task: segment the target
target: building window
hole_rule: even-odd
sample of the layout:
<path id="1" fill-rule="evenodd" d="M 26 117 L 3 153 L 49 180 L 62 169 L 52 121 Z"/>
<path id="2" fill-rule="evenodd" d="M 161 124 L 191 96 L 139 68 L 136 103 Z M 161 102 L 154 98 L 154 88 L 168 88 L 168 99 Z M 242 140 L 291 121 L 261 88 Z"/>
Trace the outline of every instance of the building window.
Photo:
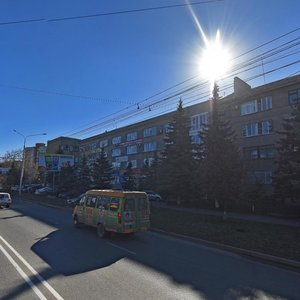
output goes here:
<path id="1" fill-rule="evenodd" d="M 250 114 L 257 112 L 257 100 L 252 100 L 254 101 L 251 101 L 241 104 L 241 115 L 245 115 Z"/>
<path id="2" fill-rule="evenodd" d="M 272 131 L 273 130 L 272 123 L 271 121 L 264 121 L 260 122 L 250 123 L 242 126 L 242 136 L 247 137 L 255 136 L 260 135 L 270 134 Z"/>
<path id="3" fill-rule="evenodd" d="M 270 159 L 275 157 L 276 155 L 276 151 L 277 151 L 274 145 L 268 145 L 264 146 L 260 146 L 243 148 L 243 152 L 245 160 L 246 159 Z"/>
<path id="4" fill-rule="evenodd" d="M 128 146 L 127 149 L 127 154 L 133 154 L 137 153 L 137 145 L 131 145 L 133 146 Z"/>
<path id="5" fill-rule="evenodd" d="M 144 137 L 155 136 L 156 134 L 156 127 L 152 127 L 144 129 L 143 135 Z"/>
<path id="6" fill-rule="evenodd" d="M 153 163 L 155 159 L 152 157 L 147 157 L 149 158 L 145 158 L 143 161 L 144 165 L 148 164 L 148 166 L 151 166 Z"/>
<path id="7" fill-rule="evenodd" d="M 154 142 L 145 143 L 144 146 L 144 152 L 155 151 L 156 149 L 156 141 L 152 141 Z"/>
<path id="8" fill-rule="evenodd" d="M 172 131 L 170 127 L 170 124 L 168 123 L 164 125 L 164 133 L 168 133 Z"/>
<path id="9" fill-rule="evenodd" d="M 247 182 L 250 184 L 258 184 L 256 183 L 267 185 L 271 185 L 272 183 L 272 175 L 273 177 L 272 171 L 255 171 L 253 172 L 248 172 L 247 175 Z"/>
<path id="10" fill-rule="evenodd" d="M 258 148 L 256 147 L 248 147 L 243 149 L 244 157 L 246 159 L 258 159 L 259 155 L 258 154 Z"/>
<path id="11" fill-rule="evenodd" d="M 268 146 L 263 146 L 259 147 L 259 157 L 263 159 L 273 158 L 276 157 L 277 150 L 276 149 L 274 145 L 266 145 Z"/>
<path id="12" fill-rule="evenodd" d="M 198 134 L 194 135 L 191 135 L 191 142 L 194 144 L 201 144 L 201 139 Z"/>
<path id="13" fill-rule="evenodd" d="M 137 132 L 131 132 L 133 133 L 128 133 L 127 136 L 127 141 L 132 141 L 137 139 Z"/>
<path id="14" fill-rule="evenodd" d="M 116 136 L 118 137 L 113 137 L 112 140 L 112 144 L 114 145 L 122 143 L 121 142 L 121 136 Z"/>
<path id="15" fill-rule="evenodd" d="M 206 112 L 204 113 L 200 113 L 202 114 L 195 115 L 191 117 L 191 127 L 190 131 L 200 131 L 203 127 L 204 125 L 208 123 L 208 113 Z"/>
<path id="16" fill-rule="evenodd" d="M 262 98 L 258 101 L 258 111 L 263 111 L 272 109 L 272 97 L 270 96 Z"/>
<path id="17" fill-rule="evenodd" d="M 116 170 L 120 168 L 121 163 L 119 162 L 112 162 L 112 166 L 114 170 Z"/>
<path id="18" fill-rule="evenodd" d="M 296 89 L 296 90 L 289 91 L 288 94 L 288 100 L 290 105 L 298 104 L 300 101 L 300 89 Z"/>
<path id="19" fill-rule="evenodd" d="M 121 154 L 121 148 L 114 148 L 116 149 L 112 149 L 112 155 L 113 157 L 118 156 L 122 155 Z"/>
<path id="20" fill-rule="evenodd" d="M 137 160 L 132 160 L 130 161 L 133 169 L 136 168 L 137 168 Z M 130 162 L 128 162 L 127 167 L 129 163 Z"/>
<path id="21" fill-rule="evenodd" d="M 261 111 L 269 110 L 272 109 L 272 97 L 270 96 L 266 96 L 268 97 L 264 97 L 258 100 L 254 100 L 241 104 L 241 115 L 246 115 L 255 113 Z"/>
<path id="22" fill-rule="evenodd" d="M 108 146 L 108 140 L 101 140 L 99 144 L 100 148 L 102 148 Z"/>

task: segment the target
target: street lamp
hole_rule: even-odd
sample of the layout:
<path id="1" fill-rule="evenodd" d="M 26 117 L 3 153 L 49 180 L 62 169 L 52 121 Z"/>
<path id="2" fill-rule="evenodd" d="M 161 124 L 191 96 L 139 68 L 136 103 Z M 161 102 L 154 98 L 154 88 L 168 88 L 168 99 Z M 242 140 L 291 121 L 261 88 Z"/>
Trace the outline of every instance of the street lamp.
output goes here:
<path id="1" fill-rule="evenodd" d="M 25 149 L 26 141 L 28 137 L 44 135 L 46 135 L 46 133 L 42 133 L 36 134 L 25 135 L 21 133 L 14 129 L 13 130 L 14 132 L 22 136 L 24 140 L 23 141 L 23 146 L 22 161 L 22 165 L 20 178 L 19 191 L 19 195 L 21 195 L 22 186 L 24 173 L 25 163 Z"/>

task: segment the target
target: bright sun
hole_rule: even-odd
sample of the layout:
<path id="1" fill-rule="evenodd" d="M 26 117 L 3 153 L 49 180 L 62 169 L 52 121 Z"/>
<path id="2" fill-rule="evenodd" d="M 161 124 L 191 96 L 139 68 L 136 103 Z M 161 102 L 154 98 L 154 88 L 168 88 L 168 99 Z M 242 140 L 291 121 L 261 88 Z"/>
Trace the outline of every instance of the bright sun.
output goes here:
<path id="1" fill-rule="evenodd" d="M 221 44 L 219 31 L 218 29 L 215 40 L 209 41 L 205 39 L 205 46 L 206 46 L 201 55 L 199 65 L 201 77 L 210 80 L 212 84 L 223 76 L 229 71 L 231 66 L 230 64 L 231 58 L 230 54 L 226 48 Z"/>

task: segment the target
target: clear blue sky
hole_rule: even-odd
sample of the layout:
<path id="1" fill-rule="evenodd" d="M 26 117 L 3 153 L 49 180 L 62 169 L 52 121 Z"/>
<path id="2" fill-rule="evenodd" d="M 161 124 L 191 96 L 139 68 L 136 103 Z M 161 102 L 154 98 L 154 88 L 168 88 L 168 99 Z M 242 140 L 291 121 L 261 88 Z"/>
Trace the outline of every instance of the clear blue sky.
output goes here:
<path id="1" fill-rule="evenodd" d="M 1 109 L 0 142 L 0 156 L 8 150 L 22 148 L 23 139 L 13 132 L 13 128 L 26 135 L 46 132 L 47 136 L 28 138 L 26 146 L 31 146 L 38 142 L 44 142 L 62 135 L 68 135 L 73 129 L 85 129 L 91 121 L 98 120 L 98 124 L 105 117 L 114 113 L 115 121 L 108 130 L 122 125 L 120 113 L 115 113 L 123 109 L 125 114 L 137 108 L 137 104 L 151 96 L 197 74 L 197 57 L 204 43 L 188 8 L 175 8 L 53 22 L 46 21 L 58 18 L 120 11 L 177 4 L 185 4 L 184 0 L 60 0 L 28 1 L 18 0 L 1 0 L 0 5 L 0 94 Z M 193 6 L 194 12 L 208 37 L 214 37 L 218 28 L 224 42 L 236 56 L 267 42 L 300 26 L 300 0 L 225 0 L 216 2 Z M 298 72 L 300 67 L 299 63 L 248 82 L 254 87 Z M 261 72 L 299 60 L 300 55 L 296 53 L 290 56 L 247 73 L 237 75 L 243 79 Z M 124 124 L 155 115 L 176 107 L 179 95 L 172 103 L 149 106 L 152 111 L 128 119 Z M 241 58 L 241 62 L 300 36 L 300 30 L 284 38 Z M 103 132 L 104 126 L 99 126 L 95 131 L 73 137 L 81 138 Z M 40 21 L 3 25 L 6 23 L 33 19 L 45 19 Z M 155 96 L 152 101 L 159 100 L 161 96 Z M 290 49 L 295 52 L 300 46 Z M 228 79 L 232 84 L 233 78 Z M 83 97 L 94 97 L 89 99 Z"/>

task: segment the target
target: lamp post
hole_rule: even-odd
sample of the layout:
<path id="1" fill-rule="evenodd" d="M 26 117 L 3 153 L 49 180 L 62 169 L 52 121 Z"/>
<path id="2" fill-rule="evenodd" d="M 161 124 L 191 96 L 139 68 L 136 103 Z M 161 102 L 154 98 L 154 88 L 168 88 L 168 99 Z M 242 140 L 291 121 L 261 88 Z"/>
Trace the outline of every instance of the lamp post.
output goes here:
<path id="1" fill-rule="evenodd" d="M 44 135 L 46 135 L 46 133 L 42 133 L 36 134 L 25 135 L 21 133 L 14 129 L 13 130 L 14 132 L 22 136 L 23 138 L 23 146 L 22 161 L 22 165 L 20 178 L 19 189 L 19 195 L 21 195 L 22 186 L 24 173 L 25 165 L 25 151 L 26 141 L 28 137 Z"/>

